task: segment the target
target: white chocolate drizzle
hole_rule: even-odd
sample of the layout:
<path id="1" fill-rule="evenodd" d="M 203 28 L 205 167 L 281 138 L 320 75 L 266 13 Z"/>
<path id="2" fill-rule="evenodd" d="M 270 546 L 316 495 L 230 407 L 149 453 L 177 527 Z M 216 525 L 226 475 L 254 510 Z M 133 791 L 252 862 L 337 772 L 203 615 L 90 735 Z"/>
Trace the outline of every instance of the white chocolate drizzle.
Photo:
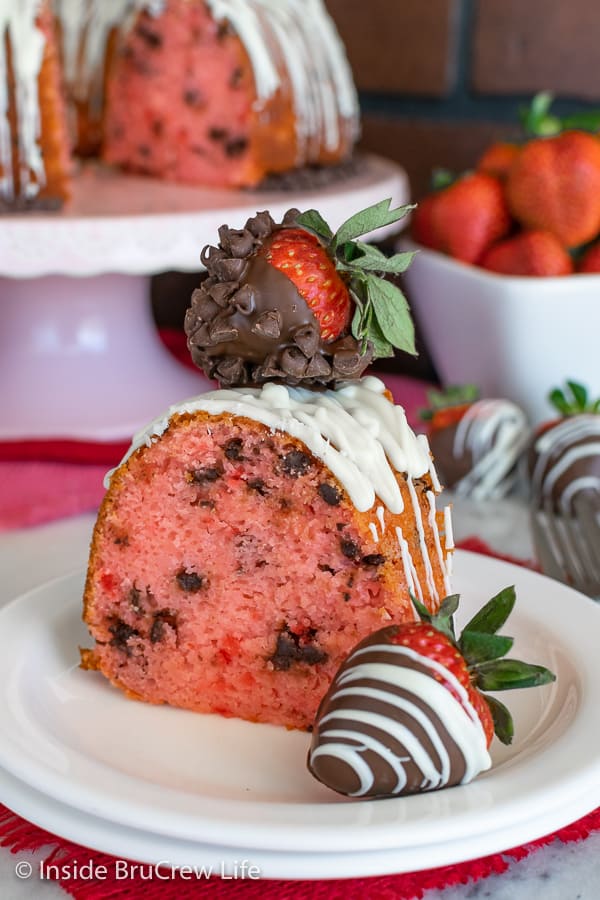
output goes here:
<path id="1" fill-rule="evenodd" d="M 403 409 L 391 403 L 384 394 L 385 386 L 379 379 L 369 376 L 356 383 L 345 383 L 337 389 L 320 392 L 267 382 L 262 388 L 237 388 L 211 391 L 173 406 L 143 429 L 135 437 L 125 459 L 137 448 L 149 444 L 167 429 L 170 418 L 175 415 L 204 411 L 211 415 L 229 414 L 258 421 L 272 430 L 285 432 L 302 441 L 317 458 L 323 461 L 343 485 L 356 508 L 364 512 L 372 507 L 377 496 L 392 513 L 400 513 L 404 509 L 401 492 L 395 473 L 406 473 L 408 479 L 423 477 L 430 469 L 430 457 L 409 426 Z"/>
<path id="2" fill-rule="evenodd" d="M 36 23 L 41 4 L 40 0 L 0 0 L 0 196 L 10 201 L 15 200 L 16 188 L 14 183 L 12 159 L 13 153 L 11 128 L 9 124 L 8 65 L 5 41 L 7 36 L 11 49 L 12 68 L 15 82 L 15 105 L 18 133 L 17 157 L 21 190 L 26 198 L 34 197 L 46 183 L 46 174 L 39 141 L 41 122 L 38 91 L 38 79 L 44 55 L 46 43 L 45 36 Z"/>
<path id="3" fill-rule="evenodd" d="M 316 137 L 328 150 L 335 150 L 340 145 L 340 118 L 350 125 L 353 140 L 358 136 L 359 122 L 358 100 L 345 50 L 334 24 L 321 0 L 205 0 L 216 21 L 228 21 L 241 39 L 252 65 L 259 108 L 264 107 L 282 85 L 282 79 L 287 76 L 291 85 L 296 122 L 299 162 L 306 158 L 308 144 Z"/>
<path id="4" fill-rule="evenodd" d="M 445 666 L 405 646 L 377 642 L 359 648 L 351 654 L 336 678 L 326 706 L 317 722 L 318 739 L 309 752 L 311 769 L 320 757 L 331 757 L 354 772 L 359 786 L 350 796 L 377 795 L 376 770 L 381 764 L 392 771 L 397 784 L 388 792 L 391 796 L 410 791 L 439 789 L 450 783 L 466 783 L 492 766 L 483 727 L 463 685 Z M 463 761 L 462 778 L 457 778 L 458 766 L 451 758 L 457 752 Z M 419 783 L 412 783 L 411 768 L 421 774 Z M 418 737 L 423 732 L 432 746 L 433 752 Z M 368 762 L 368 750 L 374 763 Z"/>
<path id="5" fill-rule="evenodd" d="M 145 0 L 55 0 L 56 12 L 61 24 L 62 47 L 65 81 L 73 95 L 79 100 L 85 100 L 90 96 L 90 92 L 95 92 L 94 102 L 101 103 L 102 97 L 105 59 L 109 37 L 115 28 L 122 26 L 130 13 L 147 5 Z"/>
<path id="6" fill-rule="evenodd" d="M 473 464 L 470 472 L 454 485 L 453 490 L 460 496 L 470 496 L 474 499 L 498 499 L 506 495 L 513 487 L 517 477 L 515 464 L 529 441 L 530 431 L 525 414 L 516 404 L 504 399 L 478 400 L 468 408 L 457 425 L 453 449 L 454 458 L 461 458 L 467 451 L 472 455 Z"/>

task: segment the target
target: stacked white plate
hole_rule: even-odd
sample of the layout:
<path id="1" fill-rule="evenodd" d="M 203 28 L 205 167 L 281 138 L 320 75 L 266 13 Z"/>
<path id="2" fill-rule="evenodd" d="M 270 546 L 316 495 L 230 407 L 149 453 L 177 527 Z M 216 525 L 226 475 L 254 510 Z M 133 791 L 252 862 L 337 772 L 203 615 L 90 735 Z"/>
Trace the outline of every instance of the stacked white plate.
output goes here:
<path id="1" fill-rule="evenodd" d="M 0 611 L 2 646 L 0 668 L 0 800 L 27 819 L 55 834 L 118 857 L 175 867 L 185 865 L 235 877 L 256 866 L 262 877 L 299 879 L 364 876 L 430 868 L 508 849 L 564 826 L 600 805 L 600 756 L 591 751 L 600 732 L 600 706 L 596 697 L 600 676 L 600 610 L 591 601 L 564 586 L 522 568 L 466 552 L 456 552 L 455 587 L 462 594 L 459 625 L 504 585 L 516 584 L 518 603 L 504 631 L 516 638 L 511 655 L 547 666 L 557 674 L 557 682 L 538 689 L 511 693 L 503 698 L 514 714 L 516 733 L 512 746 L 492 745 L 493 768 L 468 785 L 406 798 L 354 802 L 338 796 L 313 780 L 304 765 L 310 738 L 304 733 L 129 701 L 100 675 L 78 669 L 79 649 L 90 641 L 81 620 L 82 572 L 78 572 L 25 594 Z"/>

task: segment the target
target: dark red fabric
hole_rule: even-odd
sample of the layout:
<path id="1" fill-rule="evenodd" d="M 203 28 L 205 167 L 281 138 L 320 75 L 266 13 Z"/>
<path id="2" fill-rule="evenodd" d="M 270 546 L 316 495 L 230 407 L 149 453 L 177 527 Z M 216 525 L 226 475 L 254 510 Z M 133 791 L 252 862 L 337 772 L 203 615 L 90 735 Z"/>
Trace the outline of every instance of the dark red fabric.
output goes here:
<path id="1" fill-rule="evenodd" d="M 319 881 L 245 880 L 224 880 L 214 877 L 190 881 L 176 875 L 168 880 L 150 879 L 142 873 L 120 881 L 115 878 L 72 878 L 70 874 L 90 862 L 95 873 L 103 865 L 108 873 L 114 872 L 115 858 L 61 839 L 21 819 L 4 807 L 0 806 L 0 844 L 13 852 L 43 850 L 42 857 L 45 865 L 67 866 L 68 876 L 56 879 L 67 893 L 78 900 L 155 900 L 183 900 L 201 895 L 216 900 L 336 900 L 410 900 L 424 897 L 426 890 L 467 884 L 506 871 L 511 861 L 522 859 L 537 849 L 556 840 L 565 843 L 582 840 L 600 828 L 600 808 L 563 829 L 522 846 L 474 860 L 424 871 L 367 878 Z"/>

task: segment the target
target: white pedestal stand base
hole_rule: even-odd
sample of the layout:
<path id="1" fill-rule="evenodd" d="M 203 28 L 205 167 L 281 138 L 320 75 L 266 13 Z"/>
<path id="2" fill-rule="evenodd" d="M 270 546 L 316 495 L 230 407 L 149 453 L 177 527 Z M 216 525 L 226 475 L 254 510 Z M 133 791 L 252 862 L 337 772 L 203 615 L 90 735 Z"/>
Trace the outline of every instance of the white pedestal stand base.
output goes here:
<path id="1" fill-rule="evenodd" d="M 2 306 L 2 328 L 0 334 L 0 439 L 65 437 L 111 441 L 127 437 L 170 405 L 214 386 L 201 374 L 187 369 L 173 358 L 160 341 L 152 316 L 149 297 L 149 276 L 106 274 L 89 277 L 49 276 L 24 280 L 0 278 L 0 298 Z"/>

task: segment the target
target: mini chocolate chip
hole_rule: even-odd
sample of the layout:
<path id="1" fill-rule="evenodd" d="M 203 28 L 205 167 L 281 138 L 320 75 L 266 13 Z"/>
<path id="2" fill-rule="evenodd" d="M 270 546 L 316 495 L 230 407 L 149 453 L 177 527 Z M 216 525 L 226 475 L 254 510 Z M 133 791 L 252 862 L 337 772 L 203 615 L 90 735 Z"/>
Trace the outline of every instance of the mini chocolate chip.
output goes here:
<path id="1" fill-rule="evenodd" d="M 275 653 L 269 658 L 274 668 L 279 671 L 288 671 L 293 663 L 305 663 L 311 665 L 315 665 L 323 662 L 328 658 L 328 654 L 311 643 L 316 633 L 314 629 L 310 629 L 304 638 L 290 630 L 286 624 L 281 630 L 277 637 Z"/>
<path id="2" fill-rule="evenodd" d="M 244 370 L 244 363 L 241 357 L 235 357 L 231 356 L 218 361 L 218 363 L 213 369 L 210 375 L 225 384 L 237 384 L 241 383 Z"/>
<path id="3" fill-rule="evenodd" d="M 199 109 L 206 105 L 206 102 L 203 96 L 199 90 L 195 88 L 184 90 L 183 95 L 183 102 L 192 108 Z"/>
<path id="4" fill-rule="evenodd" d="M 211 340 L 216 344 L 226 342 L 233 341 L 238 337 L 239 331 L 231 323 L 227 318 L 215 318 L 209 325 L 209 335 Z"/>
<path id="5" fill-rule="evenodd" d="M 293 335 L 294 342 L 306 357 L 312 357 L 317 351 L 319 343 L 319 337 L 318 328 L 310 324 L 297 328 Z"/>
<path id="6" fill-rule="evenodd" d="M 245 458 L 242 453 L 243 442 L 241 438 L 231 438 L 224 447 L 224 454 L 227 459 L 233 461 L 243 461 Z"/>
<path id="7" fill-rule="evenodd" d="M 247 481 L 247 485 L 249 489 L 255 491 L 262 496 L 267 496 L 269 492 L 265 485 L 265 482 L 260 478 L 254 478 Z"/>
<path id="8" fill-rule="evenodd" d="M 136 35 L 144 41 L 151 48 L 156 49 L 162 46 L 163 41 L 160 34 L 150 29 L 142 23 L 139 23 L 136 29 Z"/>
<path id="9" fill-rule="evenodd" d="M 346 592 L 344 592 L 343 595 L 343 599 L 346 603 L 347 602 L 349 601 L 351 597 L 350 593 Z"/>
<path id="10" fill-rule="evenodd" d="M 293 450 L 286 454 L 282 460 L 282 468 L 284 473 L 292 477 L 297 477 L 306 473 L 311 464 L 311 459 L 307 454 L 300 450 Z"/>
<path id="11" fill-rule="evenodd" d="M 245 136 L 240 136 L 227 141 L 225 145 L 225 154 L 230 158 L 238 157 L 244 153 L 248 146 L 248 140 Z"/>
<path id="12" fill-rule="evenodd" d="M 205 576 L 182 568 L 176 575 L 176 580 L 180 588 L 184 591 L 190 593 L 195 593 L 205 586 L 206 582 Z"/>
<path id="13" fill-rule="evenodd" d="M 129 537 L 126 533 L 122 535 L 119 535 L 114 538 L 114 544 L 121 546 L 129 546 Z"/>
<path id="14" fill-rule="evenodd" d="M 243 278 L 248 267 L 248 263 L 246 259 L 229 258 L 231 259 L 224 258 L 215 262 L 214 267 L 214 274 L 222 281 L 228 282 L 233 281 L 240 282 Z"/>
<path id="15" fill-rule="evenodd" d="M 332 370 L 331 367 L 325 358 L 319 353 L 315 353 L 309 361 L 305 371 L 305 377 L 321 379 L 328 378 L 331 374 Z"/>
<path id="16" fill-rule="evenodd" d="M 113 636 L 109 643 L 113 647 L 126 653 L 127 656 L 131 656 L 132 650 L 128 643 L 131 638 L 140 636 L 139 631 L 121 620 L 119 618 L 113 625 L 109 626 L 109 631 Z"/>
<path id="17" fill-rule="evenodd" d="M 318 564 L 318 569 L 321 571 L 331 573 L 329 574 L 334 575 L 336 574 L 336 570 L 331 566 L 327 564 Z"/>
<path id="18" fill-rule="evenodd" d="M 164 638 L 166 625 L 177 632 L 177 617 L 175 613 L 168 609 L 164 609 L 159 611 L 155 614 L 153 623 L 151 627 L 149 636 L 152 644 L 160 641 Z"/>
<path id="19" fill-rule="evenodd" d="M 341 550 L 343 555 L 350 559 L 356 559 L 360 554 L 360 549 L 358 544 L 354 541 L 350 539 L 342 539 L 340 543 Z"/>
<path id="20" fill-rule="evenodd" d="M 228 130 L 218 127 L 213 127 L 209 129 L 208 134 L 209 139 L 216 142 L 224 141 L 228 136 Z"/>
<path id="21" fill-rule="evenodd" d="M 231 304 L 243 315 L 250 315 L 255 310 L 255 289 L 250 285 L 247 284 L 238 289 L 231 299 Z"/>
<path id="22" fill-rule="evenodd" d="M 195 484 L 202 484 L 213 483 L 222 477 L 223 472 L 220 468 L 214 467 L 208 467 L 204 468 L 199 468 L 192 470 L 189 474 L 189 480 Z"/>
<path id="23" fill-rule="evenodd" d="M 229 282 L 223 282 L 212 285 L 206 291 L 219 307 L 224 308 L 228 305 L 230 297 L 236 292 L 239 286 L 237 281 L 233 281 Z"/>
<path id="24" fill-rule="evenodd" d="M 374 567 L 382 565 L 386 561 L 386 557 L 381 554 L 369 554 L 362 557 L 361 564 Z"/>
<path id="25" fill-rule="evenodd" d="M 318 488 L 318 492 L 322 498 L 328 505 L 335 506 L 339 505 L 341 498 L 341 493 L 335 486 L 327 483 L 321 483 Z"/>
<path id="26" fill-rule="evenodd" d="M 337 524 L 336 522 L 336 527 L 339 532 L 343 531 L 347 526 L 347 524 L 346 523 L 338 522 Z"/>
<path id="27" fill-rule="evenodd" d="M 130 590 L 128 596 L 128 600 L 131 606 L 136 613 L 142 613 L 141 600 L 142 592 L 134 584 Z"/>
<path id="28" fill-rule="evenodd" d="M 262 337 L 273 339 L 279 338 L 281 333 L 282 319 L 280 311 L 276 310 L 268 310 L 260 315 L 256 320 L 252 327 L 251 331 Z"/>
<path id="29" fill-rule="evenodd" d="M 243 78 L 244 74 L 244 70 L 240 67 L 236 67 L 233 71 L 230 77 L 229 82 L 229 86 L 234 89 L 239 86 Z"/>
<path id="30" fill-rule="evenodd" d="M 258 213 L 253 217 L 249 218 L 246 222 L 245 226 L 256 238 L 263 239 L 271 234 L 275 226 L 274 221 L 268 211 L 263 211 Z"/>
<path id="31" fill-rule="evenodd" d="M 256 562 L 255 565 L 256 568 L 262 568 L 268 565 L 268 561 L 263 559 Z"/>

